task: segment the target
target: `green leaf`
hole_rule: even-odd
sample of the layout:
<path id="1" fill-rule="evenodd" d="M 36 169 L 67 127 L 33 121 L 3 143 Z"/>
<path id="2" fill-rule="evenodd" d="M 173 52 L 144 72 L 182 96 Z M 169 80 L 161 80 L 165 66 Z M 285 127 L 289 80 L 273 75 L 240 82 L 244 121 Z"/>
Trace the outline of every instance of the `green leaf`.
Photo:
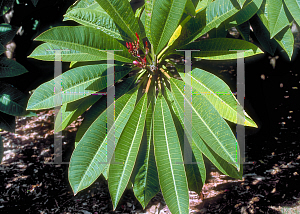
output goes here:
<path id="1" fill-rule="evenodd" d="M 14 1 L 15 0 L 7 0 L 3 1 L 0 1 L 0 16 L 1 16 L 8 12 L 12 5 Z"/>
<path id="2" fill-rule="evenodd" d="M 106 131 L 107 121 L 107 114 L 105 110 L 92 124 L 83 136 L 74 151 L 71 158 L 69 169 L 69 181 L 73 191 L 75 195 L 80 191 L 90 186 L 101 174 L 105 170 L 106 166 L 112 160 L 108 158 L 107 153 L 108 153 L 107 146 L 107 137 L 112 130 Z M 115 147 L 117 144 L 120 136 L 130 116 L 134 109 L 134 105 L 136 101 L 137 93 L 137 88 L 134 88 L 129 92 L 124 95 L 115 102 L 115 124 L 114 128 L 115 134 Z"/>
<path id="3" fill-rule="evenodd" d="M 241 179 L 242 177 L 242 170 L 239 172 L 234 166 L 223 159 L 210 148 L 202 139 L 198 134 L 196 130 L 196 127 L 191 125 L 192 129 L 191 131 L 187 130 L 185 134 L 191 138 L 192 138 L 192 149 L 197 162 L 201 162 L 198 157 L 202 157 L 198 153 L 202 153 L 224 174 L 234 178 Z M 184 110 L 182 109 L 177 101 L 169 90 L 167 90 L 168 96 L 169 97 L 173 107 L 174 111 L 176 114 L 182 125 L 183 127 L 184 125 Z M 199 165 L 198 163 L 198 168 L 204 170 Z M 243 168 L 241 164 L 239 168 Z"/>
<path id="4" fill-rule="evenodd" d="M 249 42 L 250 32 L 250 25 L 249 21 L 247 21 L 237 26 L 236 27 L 236 28 L 241 35 L 243 39 L 247 41 L 248 42 Z"/>
<path id="5" fill-rule="evenodd" d="M 199 68 L 192 69 L 191 75 L 184 73 L 179 73 L 184 82 L 186 75 L 191 78 L 191 83 L 193 88 L 196 92 L 195 96 L 196 95 L 202 95 L 206 97 L 208 101 L 212 104 L 222 117 L 231 122 L 236 123 L 239 121 L 239 124 L 243 125 L 257 128 L 257 126 L 250 116 L 243 110 L 243 115 L 239 114 L 237 111 L 238 106 L 242 108 L 235 97 L 232 93 L 229 87 L 223 80 L 212 74 Z M 241 119 L 242 121 L 244 116 L 245 121 L 241 124 Z"/>
<path id="6" fill-rule="evenodd" d="M 207 7 L 207 5 L 208 5 L 213 1 L 211 0 L 201 0 L 203 1 L 199 1 L 196 7 L 196 13 L 198 13 Z"/>
<path id="7" fill-rule="evenodd" d="M 31 0 L 31 1 L 33 4 L 35 8 L 39 0 Z"/>
<path id="8" fill-rule="evenodd" d="M 158 0 L 154 1 L 154 0 L 146 1 L 146 12 L 145 16 L 146 16 L 145 26 L 146 34 L 154 48 L 154 53 L 157 54 L 163 49 L 176 29 L 182 16 L 186 4 L 186 0 Z M 149 35 L 150 32 L 150 37 Z"/>
<path id="9" fill-rule="evenodd" d="M 240 8 L 243 8 L 243 6 L 246 1 L 247 0 L 237 0 L 239 4 Z"/>
<path id="10" fill-rule="evenodd" d="M 9 132 L 10 132 L 14 133 L 15 131 L 15 125 L 16 127 L 15 120 L 15 116 L 12 116 L 8 114 L 2 113 L 0 110 L 0 128 Z"/>
<path id="11" fill-rule="evenodd" d="M 107 107 L 107 98 L 106 96 L 102 96 L 87 112 L 85 116 L 85 118 L 77 131 L 77 132 L 75 140 L 75 148 L 85 133 L 96 119 L 100 116 Z M 128 78 L 120 83 L 116 85 L 115 96 L 115 100 L 119 99 L 119 98 L 127 92 L 133 83 L 135 79 L 135 76 Z"/>
<path id="12" fill-rule="evenodd" d="M 293 54 L 294 48 L 294 37 L 292 32 L 290 28 L 288 27 L 287 27 L 281 31 L 274 37 L 275 39 L 282 48 L 287 54 L 289 58 L 290 61 L 291 59 Z"/>
<path id="13" fill-rule="evenodd" d="M 84 112 L 92 105 L 99 100 L 102 96 L 103 95 L 90 95 L 90 96 L 82 98 L 82 99 L 69 103 L 62 105 L 58 113 L 55 121 L 54 130 L 55 133 L 63 130 L 68 126 L 74 121 Z"/>
<path id="14" fill-rule="evenodd" d="M 247 2 L 241 10 L 240 10 L 234 15 L 225 21 L 226 29 L 229 29 L 238 25 L 240 25 L 248 20 L 255 14 L 256 14 L 260 7 L 261 7 L 263 0 L 249 0 L 251 1 L 247 1 Z"/>
<path id="15" fill-rule="evenodd" d="M 0 134 L 0 164 L 1 164 L 4 152 L 4 150 L 2 138 Z"/>
<path id="16" fill-rule="evenodd" d="M 184 113 L 184 104 L 188 105 L 192 110 L 192 126 L 197 127 L 196 131 L 207 144 L 219 155 L 225 160 L 230 163 L 236 165 L 234 166 L 239 167 L 239 147 L 237 141 L 228 125 L 221 116 L 218 112 L 213 106 L 207 99 L 206 97 L 201 94 L 193 96 L 193 104 L 190 103 L 190 101 L 185 100 L 184 87 L 184 82 L 171 78 L 170 80 L 172 91 L 177 102 Z"/>
<path id="17" fill-rule="evenodd" d="M 144 209 L 152 198 L 160 191 L 158 175 L 155 160 L 153 143 L 153 139 L 152 108 L 152 102 L 150 104 L 147 111 L 145 127 L 144 133 L 141 144 L 138 156 L 136 162 L 135 167 L 132 174 L 134 181 L 133 180 L 134 185 L 133 189 L 135 196 L 138 200 Z"/>
<path id="18" fill-rule="evenodd" d="M 6 57 L 2 57 L 1 59 L 0 57 L 0 78 L 11 77 L 17 76 L 28 72 L 26 68 L 14 60 L 5 58 Z"/>
<path id="19" fill-rule="evenodd" d="M 43 84 L 38 87 L 30 98 L 28 104 L 27 109 L 32 110 L 45 109 L 50 108 L 77 100 L 85 97 L 91 94 L 102 90 L 107 87 L 107 66 L 111 67 L 112 65 L 100 64 L 98 65 L 91 65 L 79 67 L 69 70 L 54 79 Z M 115 66 L 115 82 L 116 82 L 122 78 L 130 72 L 130 68 L 121 66 Z M 54 91 L 55 81 L 61 81 L 61 90 L 56 94 Z M 61 103 L 54 103 L 54 99 L 56 95 L 60 96 L 62 101 Z"/>
<path id="20" fill-rule="evenodd" d="M 79 51 L 53 44 L 49 43 L 43 43 L 34 49 L 34 50 L 28 57 L 28 58 L 32 58 L 40 60 L 49 61 L 55 61 L 55 57 L 56 51 L 54 50 L 61 50 L 61 61 L 63 62 L 67 62 L 80 61 L 78 62 L 85 61 L 94 61 L 101 60 L 105 57 L 99 56 L 85 52 L 83 52 Z"/>
<path id="21" fill-rule="evenodd" d="M 118 163 L 124 163 L 122 164 L 113 164 L 110 166 L 108 184 L 111 197 L 114 209 L 114 211 L 129 181 L 131 173 L 132 173 L 140 145 L 144 128 L 146 116 L 147 106 L 147 94 L 145 93 L 136 106 L 127 123 L 120 137 L 117 145 L 115 151 L 115 161 Z"/>
<path id="22" fill-rule="evenodd" d="M 165 99 L 161 94 L 159 94 L 155 106 L 153 120 L 153 126 L 154 148 L 160 184 L 163 196 L 169 208 L 171 213 L 188 213 L 189 207 L 188 185 L 186 177 L 180 145 L 175 126 L 169 108 Z"/>
<path id="23" fill-rule="evenodd" d="M 101 57 L 101 59 L 106 60 L 107 58 L 107 50 L 123 50 L 121 51 L 115 51 L 114 55 L 114 59 L 119 61 L 131 63 L 135 59 L 128 52 L 127 48 L 118 41 L 112 37 L 106 34 L 99 30 L 84 26 L 64 26 L 62 27 L 56 27 L 50 29 L 38 36 L 35 40 L 40 41 L 48 42 L 57 45 L 68 48 L 85 53 L 96 56 Z"/>
<path id="24" fill-rule="evenodd" d="M 0 82 L 0 111 L 7 114 L 14 116 L 21 116 L 25 114 L 26 112 L 26 105 L 28 100 L 28 96 L 23 93 L 13 86 L 4 82 Z"/>
<path id="25" fill-rule="evenodd" d="M 203 159 L 202 154 L 200 150 L 197 150 L 192 153 L 192 164 L 185 164 L 185 168 L 188 184 L 189 190 L 194 191 L 199 195 L 201 191 L 206 179 L 206 172 L 205 165 Z M 189 135 L 186 133 L 184 133 L 183 127 L 178 117 L 178 111 L 176 107 L 173 102 L 174 102 L 173 96 L 169 93 L 171 93 L 167 88 L 167 95 L 166 93 L 167 99 L 166 99 L 171 112 L 172 116 L 177 132 L 180 142 L 182 153 L 185 154 L 184 151 L 185 147 L 189 147 L 191 149 L 190 145 L 192 144 L 192 138 L 187 140 L 191 140 L 188 145 L 184 145 L 185 141 L 184 140 L 184 134 Z M 185 157 L 183 157 L 184 159 L 185 161 Z"/>
<path id="26" fill-rule="evenodd" d="M 79 8 L 81 9 L 74 9 L 65 15 L 68 18 L 88 27 L 92 27 L 93 28 L 98 29 L 110 36 L 117 39 L 122 40 L 128 41 L 130 39 L 126 33 L 118 27 L 116 25 L 111 17 L 104 11 L 88 9 L 83 9 Z"/>
<path id="27" fill-rule="evenodd" d="M 231 0 L 216 0 L 208 4 L 206 8 L 197 13 L 196 18 L 189 19 L 182 27 L 181 34 L 174 44 L 172 45 L 173 49 L 180 48 L 185 45 L 195 40 L 211 30 L 211 29 L 216 28 L 223 22 L 230 18 L 230 17 L 234 15 L 239 11 L 238 6 L 233 4 Z"/>
<path id="28" fill-rule="evenodd" d="M 196 15 L 195 7 L 192 1 L 193 0 L 187 0 L 186 3 L 185 10 L 187 14 L 193 17 L 197 16 Z"/>
<path id="29" fill-rule="evenodd" d="M 129 2 L 126 0 L 96 0 L 99 4 L 115 22 L 132 40 L 136 40 L 136 36 L 135 33 L 141 34 L 140 33 L 140 31 L 138 22 L 134 15 L 134 14 Z"/>
<path id="30" fill-rule="evenodd" d="M 286 14 L 284 10 L 284 6 L 283 5 L 282 0 L 267 0 L 266 3 L 269 24 L 270 38 L 272 38 L 284 28 L 289 25 L 289 21 Z"/>
<path id="31" fill-rule="evenodd" d="M 5 47 L 1 44 L 0 45 L 0 55 L 4 53 L 6 51 Z"/>
<path id="32" fill-rule="evenodd" d="M 0 23 L 0 42 L 3 46 L 4 45 L 11 41 L 14 37 L 19 28 L 20 27 L 12 26 L 11 25 L 6 23 L 2 23 L 1 25 Z"/>
<path id="33" fill-rule="evenodd" d="M 199 58 L 213 60 L 221 60 L 236 59 L 238 54 L 234 51 L 229 51 L 232 50 L 246 50 L 244 53 L 244 57 L 247 57 L 263 53 L 257 46 L 249 42 L 242 40 L 227 38 L 215 38 L 213 39 L 203 40 L 198 42 L 194 42 L 189 44 L 182 47 L 183 50 L 199 50 L 201 51 L 193 52 L 192 54 L 194 58 Z M 179 51 L 178 50 L 177 54 L 183 55 L 185 53 Z"/>
<path id="34" fill-rule="evenodd" d="M 285 3 L 287 7 L 294 19 L 297 23 L 299 26 L 300 24 L 300 0 L 284 0 Z"/>
<path id="35" fill-rule="evenodd" d="M 260 17 L 256 14 L 249 20 L 254 33 L 254 34 L 259 42 L 262 46 L 263 49 L 272 55 L 274 55 L 275 52 L 278 44 L 274 38 L 272 39 L 270 39 L 270 33 L 268 29 L 268 21 L 264 15 L 263 15 L 261 10 L 259 10 L 258 14 L 260 14 Z M 261 21 L 264 20 L 264 23 Z"/>

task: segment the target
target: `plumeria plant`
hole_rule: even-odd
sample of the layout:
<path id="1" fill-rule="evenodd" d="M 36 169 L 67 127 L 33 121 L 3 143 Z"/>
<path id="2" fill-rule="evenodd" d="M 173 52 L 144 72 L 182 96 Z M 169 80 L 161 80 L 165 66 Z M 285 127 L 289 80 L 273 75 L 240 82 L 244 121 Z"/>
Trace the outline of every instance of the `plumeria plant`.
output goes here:
<path id="1" fill-rule="evenodd" d="M 206 178 L 206 172 L 203 155 L 224 174 L 234 178 L 241 178 L 243 173 L 240 158 L 239 145 L 228 123 L 237 123 L 245 126 L 258 127 L 245 111 L 237 111 L 241 106 L 225 82 L 208 71 L 193 66 L 192 72 L 186 72 L 184 64 L 175 63 L 174 58 L 185 59 L 185 50 L 191 50 L 192 59 L 217 60 L 235 60 L 238 56 L 236 50 L 244 50 L 243 58 L 263 53 L 262 49 L 271 53 L 278 47 L 282 48 L 291 59 L 293 48 L 293 35 L 289 28 L 294 18 L 299 24 L 299 2 L 292 0 L 276 0 L 276 4 L 268 4 L 268 0 L 147 0 L 137 9 L 127 0 L 78 0 L 66 12 L 64 20 L 74 20 L 79 26 L 61 26 L 52 28 L 38 36 L 35 40 L 45 42 L 36 48 L 29 57 L 50 61 L 55 60 L 55 50 L 61 50 L 61 61 L 70 63 L 70 69 L 53 80 L 43 84 L 35 90 L 28 103 L 27 110 L 45 109 L 61 106 L 59 114 L 55 121 L 55 133 L 63 130 L 86 111 L 85 118 L 77 132 L 75 146 L 69 165 L 69 181 L 75 194 L 91 185 L 101 174 L 107 179 L 112 202 L 115 210 L 126 187 L 133 187 L 134 194 L 143 207 L 161 190 L 168 207 L 172 213 L 189 213 L 189 189 L 200 194 Z M 98 92 L 106 92 L 108 78 L 114 78 L 115 94 L 115 102 L 108 107 L 106 95 L 94 95 Z M 231 27 L 237 28 L 243 38 L 240 39 L 226 38 Z M 109 118 L 106 110 L 114 104 L 114 118 Z M 61 81 L 61 90 L 54 92 L 54 81 Z M 250 34 L 258 40 L 260 48 L 249 41 Z M 61 96 L 62 103 L 54 104 L 54 96 Z M 273 15 L 279 13 L 282 22 L 277 23 Z M 115 59 L 114 64 L 107 64 L 107 57 Z M 107 70 L 114 66 L 114 75 L 110 75 Z M 113 119 L 114 123 L 112 127 L 107 126 L 108 121 Z M 286 5 L 289 10 L 282 10 Z M 209 38 L 203 40 L 203 35 Z"/>

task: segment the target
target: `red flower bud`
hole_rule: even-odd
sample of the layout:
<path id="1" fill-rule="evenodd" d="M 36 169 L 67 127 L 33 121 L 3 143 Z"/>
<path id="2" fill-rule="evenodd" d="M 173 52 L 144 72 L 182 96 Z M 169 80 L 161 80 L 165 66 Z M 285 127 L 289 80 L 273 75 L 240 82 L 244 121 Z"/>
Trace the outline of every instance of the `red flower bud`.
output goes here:
<path id="1" fill-rule="evenodd" d="M 136 33 L 135 32 L 137 39 L 138 43 L 139 41 L 139 35 Z"/>
<path id="2" fill-rule="evenodd" d="M 146 55 L 143 59 L 142 57 L 142 62 L 145 66 L 147 62 L 146 57 Z"/>
<path id="3" fill-rule="evenodd" d="M 141 63 L 140 65 L 140 62 L 136 61 L 133 61 L 133 64 L 141 68 L 143 67 Z"/>
<path id="4" fill-rule="evenodd" d="M 128 42 L 126 42 L 126 47 L 129 48 Z"/>
<path id="5" fill-rule="evenodd" d="M 130 51 L 133 51 L 133 48 L 132 43 L 129 43 L 130 49 Z"/>

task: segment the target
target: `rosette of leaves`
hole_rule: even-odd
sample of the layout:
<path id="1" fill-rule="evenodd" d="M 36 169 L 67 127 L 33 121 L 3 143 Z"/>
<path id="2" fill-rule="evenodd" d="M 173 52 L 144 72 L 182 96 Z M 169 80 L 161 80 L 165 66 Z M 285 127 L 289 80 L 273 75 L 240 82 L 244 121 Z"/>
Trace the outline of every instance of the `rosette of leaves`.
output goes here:
<path id="1" fill-rule="evenodd" d="M 222 173 L 234 178 L 241 178 L 243 171 L 240 162 L 239 145 L 227 122 L 237 123 L 246 126 L 257 127 L 255 123 L 245 111 L 238 111 L 241 106 L 225 82 L 208 71 L 197 68 L 188 73 L 179 65 L 171 61 L 171 56 L 184 57 L 184 50 L 202 50 L 192 52 L 192 58 L 211 60 L 230 60 L 242 56 L 230 50 L 244 50 L 244 58 L 263 53 L 258 47 L 247 40 L 247 31 L 243 30 L 244 40 L 226 38 L 227 28 L 244 24 L 257 13 L 262 4 L 262 0 L 235 1 L 227 0 L 204 1 L 178 0 L 147 0 L 143 6 L 133 9 L 128 0 L 81 0 L 72 5 L 65 14 L 64 20 L 74 20 L 79 26 L 62 26 L 49 29 L 34 40 L 46 42 L 36 48 L 29 57 L 50 61 L 55 60 L 55 50 L 61 50 L 61 61 L 70 62 L 71 69 L 55 79 L 41 85 L 35 90 L 28 103 L 27 110 L 34 110 L 51 108 L 61 106 L 59 114 L 55 121 L 55 132 L 61 131 L 88 109 L 84 120 L 77 133 L 74 151 L 71 158 L 69 168 L 69 181 L 75 194 L 88 187 L 102 174 L 107 179 L 114 209 L 115 209 L 126 187 L 133 187 L 134 194 L 144 208 L 160 189 L 169 208 L 172 213 L 189 213 L 189 189 L 200 194 L 206 178 L 206 173 L 203 156 L 207 157 Z M 115 84 L 115 102 L 107 107 L 107 97 L 103 95 L 91 95 L 96 93 L 109 91 L 111 85 L 107 85 L 108 79 L 113 80 Z M 56 81 L 61 81 L 61 89 L 55 94 L 53 88 Z M 106 50 L 114 50 L 114 64 L 108 64 L 107 57 L 112 58 L 112 51 Z M 177 69 L 176 74 L 168 69 L 171 62 Z M 54 104 L 55 95 L 60 96 L 62 103 Z M 203 40 L 197 39 L 208 33 L 211 39 Z M 108 70 L 114 65 L 114 75 L 108 75 Z M 188 151 L 191 162 L 187 162 L 184 150 Z M 185 117 L 187 108 L 192 119 Z M 111 121 L 115 121 L 112 126 L 107 126 Z M 188 92 L 192 95 L 187 99 Z"/>

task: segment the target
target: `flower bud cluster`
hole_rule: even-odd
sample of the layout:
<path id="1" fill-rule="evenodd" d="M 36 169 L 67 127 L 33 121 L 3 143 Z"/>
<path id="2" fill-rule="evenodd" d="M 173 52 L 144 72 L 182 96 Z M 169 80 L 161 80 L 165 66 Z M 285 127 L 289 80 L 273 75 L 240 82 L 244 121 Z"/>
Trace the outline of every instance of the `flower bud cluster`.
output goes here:
<path id="1" fill-rule="evenodd" d="M 132 56 L 137 57 L 137 60 L 134 60 L 133 63 L 135 65 L 138 67 L 142 68 L 146 68 L 147 61 L 146 57 L 149 52 L 148 44 L 146 40 L 145 45 L 145 56 L 143 57 L 140 56 L 139 51 L 140 47 L 139 46 L 139 36 L 136 32 L 137 41 L 131 42 L 126 42 L 126 46 L 130 54 L 131 52 Z"/>

